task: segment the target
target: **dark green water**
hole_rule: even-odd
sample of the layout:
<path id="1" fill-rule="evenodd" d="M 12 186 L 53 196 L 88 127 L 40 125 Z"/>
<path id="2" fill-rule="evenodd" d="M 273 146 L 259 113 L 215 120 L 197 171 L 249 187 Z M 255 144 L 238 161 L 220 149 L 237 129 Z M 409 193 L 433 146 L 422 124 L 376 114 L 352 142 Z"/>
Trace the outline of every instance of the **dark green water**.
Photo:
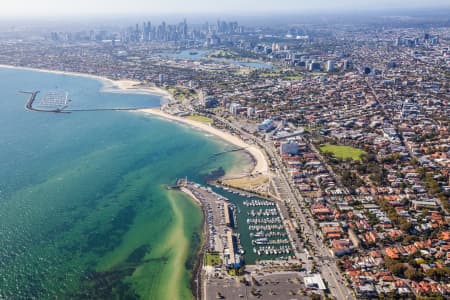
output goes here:
<path id="1" fill-rule="evenodd" d="M 39 90 L 43 92 L 57 88 L 69 91 L 73 108 L 158 106 L 160 98 L 151 96 L 99 92 L 102 83 L 85 78 L 27 71 L 0 69 L 0 298 L 13 299 L 52 299 L 56 298 L 95 299 L 188 299 L 192 296 L 189 287 L 190 273 L 198 244 L 201 221 L 201 210 L 191 200 L 179 193 L 166 191 L 165 185 L 174 183 L 176 178 L 187 176 L 198 181 L 211 172 L 220 168 L 229 169 L 235 161 L 244 159 L 236 154 L 218 157 L 210 156 L 231 146 L 203 133 L 178 124 L 132 112 L 95 112 L 60 114 L 30 112 L 23 109 L 28 97 L 18 90 Z"/>

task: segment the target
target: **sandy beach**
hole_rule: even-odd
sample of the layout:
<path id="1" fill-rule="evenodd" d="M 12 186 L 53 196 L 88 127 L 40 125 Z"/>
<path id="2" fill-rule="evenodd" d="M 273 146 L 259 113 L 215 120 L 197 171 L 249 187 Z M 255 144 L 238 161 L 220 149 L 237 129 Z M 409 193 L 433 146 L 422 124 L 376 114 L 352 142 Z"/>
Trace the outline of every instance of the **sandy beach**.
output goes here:
<path id="1" fill-rule="evenodd" d="M 38 72 L 51 73 L 55 74 L 76 76 L 89 78 L 97 80 L 102 82 L 103 86 L 102 91 L 107 92 L 134 93 L 132 94 L 150 94 L 154 95 L 161 96 L 166 100 L 172 100 L 173 98 L 171 94 L 166 90 L 162 88 L 156 86 L 152 86 L 144 85 L 143 83 L 136 80 L 131 80 L 127 79 L 121 80 L 113 80 L 106 77 L 95 75 L 83 73 L 62 71 L 46 69 L 33 68 L 16 66 L 4 65 L 0 64 L 0 68 L 16 69 L 21 70 L 26 70 Z"/>
<path id="2" fill-rule="evenodd" d="M 156 263 L 155 265 L 162 274 L 154 275 L 147 265 L 139 269 L 141 278 L 132 280 L 143 280 L 142 274 L 150 274 L 147 278 L 159 278 L 158 284 L 153 285 L 147 283 L 148 279 L 145 285 L 139 285 L 139 293 L 158 295 L 158 298 L 167 297 L 175 300 L 180 294 L 182 299 L 190 298 L 190 291 L 186 288 L 188 284 L 188 270 L 181 268 L 189 258 L 192 245 L 192 237 L 190 232 L 196 232 L 195 224 L 201 220 L 201 215 L 196 215 L 195 211 L 187 201 L 177 201 L 177 194 L 168 194 L 168 200 L 173 212 L 171 218 L 173 223 L 168 230 L 167 237 L 159 244 L 152 249 L 152 254 L 155 258 L 164 257 L 169 257 L 164 268 Z M 228 177 L 244 172 L 246 177 L 254 177 L 249 175 L 267 175 L 269 171 L 268 162 L 263 152 L 258 146 L 248 144 L 239 137 L 216 128 L 209 124 L 176 116 L 166 113 L 159 108 L 148 108 L 132 112 L 139 114 L 147 114 L 151 116 L 173 121 L 190 126 L 195 129 L 215 136 L 246 151 L 252 157 L 253 165 L 248 164 L 236 163 L 231 171 L 226 173 Z M 164 99 L 173 99 L 169 92 L 161 88 L 144 85 L 140 81 L 128 80 L 121 80 L 117 81 L 95 75 L 11 66 L 0 65 L 0 68 L 18 69 L 38 72 L 85 77 L 100 81 L 102 84 L 101 91 L 107 92 L 148 94 L 160 96 Z M 197 254 L 198 263 L 192 271 L 194 273 L 191 284 L 193 293 L 196 285 L 201 286 L 201 270 L 203 254 L 203 246 L 199 246 L 202 252 Z M 132 245 L 136 241 L 147 241 L 148 237 L 140 233 L 139 228 L 134 234 L 130 235 L 128 242 L 121 245 Z M 115 260 L 110 261 L 105 258 L 104 267 L 105 272 Z M 141 218 L 143 225 L 150 221 Z M 196 201 L 191 193 L 189 197 Z M 122 246 L 126 249 L 131 246 Z M 203 232 L 202 237 L 207 236 Z M 116 251 L 112 256 L 116 257 Z"/>
<path id="3" fill-rule="evenodd" d="M 149 109 L 143 109 L 138 111 L 157 116 L 189 125 L 214 135 L 238 147 L 245 148 L 250 154 L 253 158 L 255 162 L 252 172 L 252 174 L 267 174 L 269 169 L 267 161 L 262 151 L 258 147 L 254 145 L 250 145 L 246 143 L 238 137 L 231 134 L 218 129 L 208 124 L 168 114 L 164 112 L 158 108 L 153 108 Z"/>
<path id="4" fill-rule="evenodd" d="M 209 133 L 218 137 L 238 147 L 245 148 L 247 152 L 251 155 L 254 161 L 254 166 L 251 172 L 252 175 L 258 175 L 260 174 L 267 175 L 269 170 L 268 163 L 261 149 L 255 145 L 251 145 L 246 143 L 240 138 L 229 133 L 215 128 L 208 124 L 168 114 L 164 112 L 159 108 L 150 108 L 148 109 L 141 109 L 140 112 L 152 115 L 186 124 Z M 140 82 L 135 80 L 114 80 L 101 76 L 75 72 L 71 72 L 43 69 L 13 66 L 0 64 L 0 68 L 6 68 L 32 71 L 85 77 L 97 80 L 103 83 L 102 91 L 107 92 L 133 93 L 136 94 L 149 94 L 161 96 L 165 101 L 173 99 L 172 95 L 166 90 L 155 86 L 150 86 L 144 85 Z"/>

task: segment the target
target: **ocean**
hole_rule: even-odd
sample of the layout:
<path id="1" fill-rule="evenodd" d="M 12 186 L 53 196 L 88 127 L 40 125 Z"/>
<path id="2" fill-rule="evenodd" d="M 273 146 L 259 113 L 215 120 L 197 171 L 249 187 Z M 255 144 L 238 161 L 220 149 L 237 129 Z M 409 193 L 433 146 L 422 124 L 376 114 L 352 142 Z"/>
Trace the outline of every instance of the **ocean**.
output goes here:
<path id="1" fill-rule="evenodd" d="M 135 112 L 113 111 L 81 112 L 62 114 L 32 112 L 24 109 L 29 96 L 18 91 L 40 91 L 37 101 L 50 90 L 67 90 L 73 108 L 158 107 L 161 100 L 158 96 L 101 91 L 103 83 L 90 78 L 22 70 L 0 68 L 0 299 L 189 299 L 193 297 L 190 288 L 191 273 L 200 241 L 202 214 L 198 205 L 182 193 L 167 190 L 166 186 L 185 176 L 200 183 L 210 176 L 222 174 L 237 163 L 250 161 L 237 152 L 216 156 L 212 155 L 234 147 L 222 141 L 187 126 Z"/>

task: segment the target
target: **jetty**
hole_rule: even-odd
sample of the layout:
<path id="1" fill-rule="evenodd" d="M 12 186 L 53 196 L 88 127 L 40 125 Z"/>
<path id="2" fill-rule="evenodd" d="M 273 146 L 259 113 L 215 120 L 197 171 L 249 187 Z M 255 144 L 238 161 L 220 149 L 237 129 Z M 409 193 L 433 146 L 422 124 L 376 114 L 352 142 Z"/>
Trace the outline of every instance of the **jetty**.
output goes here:
<path id="1" fill-rule="evenodd" d="M 31 96 L 30 97 L 25 106 L 27 110 L 38 112 L 55 113 L 71 113 L 67 111 L 63 111 L 63 110 L 65 107 L 53 109 L 42 109 L 34 107 L 33 105 L 37 97 L 37 95 L 41 92 L 39 91 L 34 91 L 30 92 L 26 91 L 18 91 L 23 94 L 28 94 Z"/>
<path id="2" fill-rule="evenodd" d="M 32 104 L 34 104 L 40 91 L 19 91 L 19 93 L 31 95 L 27 102 L 25 106 L 27 110 L 38 112 L 53 113 L 67 113 L 65 114 L 76 112 L 89 112 L 112 111 L 136 111 L 144 108 L 139 107 L 111 108 L 97 108 L 75 109 L 68 109 L 68 105 L 70 101 L 68 98 L 68 93 L 66 92 L 60 95 L 55 92 L 49 92 L 38 106 L 48 107 L 55 106 L 59 106 L 56 108 L 38 108 Z"/>
<path id="3" fill-rule="evenodd" d="M 226 198 L 214 192 L 210 187 L 206 187 L 186 179 L 177 180 L 176 186 L 167 186 L 168 189 L 178 189 L 191 197 L 201 205 L 204 217 L 202 244 L 199 254 L 198 264 L 194 270 L 193 280 L 191 284 L 196 299 L 202 299 L 201 295 L 205 288 L 205 279 L 208 278 L 211 266 L 202 265 L 208 261 L 208 257 L 213 256 L 217 256 L 221 263 L 213 267 L 220 269 L 225 275 L 228 272 L 234 272 L 244 265 L 243 255 L 244 251 L 240 243 L 240 236 L 234 229 L 236 222 L 236 207 Z"/>
<path id="4" fill-rule="evenodd" d="M 216 153 L 211 156 L 218 156 L 223 155 L 229 153 L 241 151 L 248 149 L 245 147 L 241 147 L 239 148 L 232 149 L 230 150 L 224 151 L 217 153 Z"/>

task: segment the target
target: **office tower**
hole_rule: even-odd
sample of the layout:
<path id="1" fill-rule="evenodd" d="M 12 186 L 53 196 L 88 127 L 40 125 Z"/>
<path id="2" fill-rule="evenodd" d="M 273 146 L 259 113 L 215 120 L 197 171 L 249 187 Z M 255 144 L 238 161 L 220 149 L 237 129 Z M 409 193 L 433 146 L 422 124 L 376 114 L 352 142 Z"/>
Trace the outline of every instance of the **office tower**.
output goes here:
<path id="1" fill-rule="evenodd" d="M 346 71 L 351 69 L 352 68 L 352 64 L 351 61 L 347 60 L 344 60 L 343 65 L 343 70 Z"/>
<path id="2" fill-rule="evenodd" d="M 331 73 L 334 72 L 335 68 L 335 61 L 333 60 L 328 60 L 327 63 L 327 72 Z"/>

